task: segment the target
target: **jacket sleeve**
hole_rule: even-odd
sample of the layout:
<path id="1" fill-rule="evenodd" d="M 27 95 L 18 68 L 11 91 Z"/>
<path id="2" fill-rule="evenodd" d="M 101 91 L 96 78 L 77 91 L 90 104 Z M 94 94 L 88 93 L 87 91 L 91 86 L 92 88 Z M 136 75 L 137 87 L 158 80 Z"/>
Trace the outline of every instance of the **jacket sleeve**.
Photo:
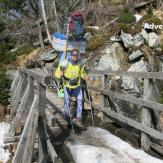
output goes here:
<path id="1" fill-rule="evenodd" d="M 86 69 L 85 71 L 86 67 L 87 66 L 83 65 L 80 72 L 81 78 L 85 80 L 86 76 Z"/>
<path id="2" fill-rule="evenodd" d="M 59 79 L 61 79 L 61 73 L 60 64 L 59 64 L 55 72 L 54 76 Z"/>

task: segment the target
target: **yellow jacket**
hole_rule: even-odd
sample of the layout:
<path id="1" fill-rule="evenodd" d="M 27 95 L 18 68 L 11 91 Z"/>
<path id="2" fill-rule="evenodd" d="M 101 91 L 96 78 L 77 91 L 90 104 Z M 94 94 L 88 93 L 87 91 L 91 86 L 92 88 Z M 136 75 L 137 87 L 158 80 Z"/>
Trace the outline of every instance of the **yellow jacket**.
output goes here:
<path id="1" fill-rule="evenodd" d="M 67 67 L 66 68 L 64 72 L 64 76 L 66 80 L 65 80 L 63 84 L 65 88 L 66 87 L 67 87 L 71 89 L 78 88 L 76 87 L 80 86 L 80 78 L 84 79 L 85 81 L 86 74 L 85 70 L 85 66 L 83 64 L 81 67 L 80 63 L 75 64 L 75 65 L 73 64 L 68 61 Z M 56 71 L 55 72 L 55 77 L 59 79 L 61 79 L 61 75 L 62 71 L 61 69 L 61 65 L 59 64 Z M 70 80 L 75 80 L 73 79 L 77 79 L 77 83 L 75 85 L 71 85 L 70 82 Z"/>

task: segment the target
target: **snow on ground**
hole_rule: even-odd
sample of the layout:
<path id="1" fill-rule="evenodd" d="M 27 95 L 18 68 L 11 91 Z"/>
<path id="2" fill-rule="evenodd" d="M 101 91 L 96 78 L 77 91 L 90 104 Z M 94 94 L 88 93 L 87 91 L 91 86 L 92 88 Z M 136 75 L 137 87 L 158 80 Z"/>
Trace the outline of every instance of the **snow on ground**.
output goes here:
<path id="1" fill-rule="evenodd" d="M 90 127 L 86 131 L 82 132 L 82 134 L 78 136 L 73 134 L 74 135 L 71 135 L 67 141 L 67 146 L 69 147 L 73 157 L 76 163 L 87 163 L 85 162 L 94 163 L 163 163 L 163 160 L 158 159 L 149 155 L 142 150 L 140 149 L 136 149 L 126 142 L 122 140 L 116 136 L 105 130 L 100 128 Z"/>
<path id="2" fill-rule="evenodd" d="M 0 162 L 6 163 L 9 159 L 10 154 L 9 151 L 4 149 L 4 145 L 3 140 L 6 132 L 7 133 L 9 131 L 10 125 L 6 123 L 2 122 L 0 124 Z"/>

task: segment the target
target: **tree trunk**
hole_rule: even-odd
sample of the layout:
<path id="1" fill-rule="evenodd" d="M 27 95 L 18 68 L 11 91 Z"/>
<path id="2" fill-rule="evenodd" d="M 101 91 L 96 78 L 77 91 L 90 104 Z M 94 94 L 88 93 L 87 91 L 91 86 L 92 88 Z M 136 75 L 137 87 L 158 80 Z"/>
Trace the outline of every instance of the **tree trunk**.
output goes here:
<path id="1" fill-rule="evenodd" d="M 41 1 L 42 13 L 45 26 L 46 29 L 49 42 L 52 42 L 52 37 L 51 39 L 50 33 L 48 27 L 47 20 L 46 16 L 45 11 L 44 1 L 42 0 Z"/>

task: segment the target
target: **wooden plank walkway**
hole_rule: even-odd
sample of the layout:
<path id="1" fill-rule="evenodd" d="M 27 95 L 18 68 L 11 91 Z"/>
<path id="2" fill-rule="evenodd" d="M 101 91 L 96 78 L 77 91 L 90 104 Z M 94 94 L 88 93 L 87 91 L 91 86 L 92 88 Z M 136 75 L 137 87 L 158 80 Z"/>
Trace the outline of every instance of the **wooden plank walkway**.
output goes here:
<path id="1" fill-rule="evenodd" d="M 53 118 L 55 122 L 50 124 L 47 118 L 48 129 L 49 137 L 51 141 L 52 145 L 56 151 L 58 156 L 60 159 L 53 162 L 61 163 L 65 162 L 74 163 L 74 161 L 69 149 L 68 148 L 65 143 L 65 142 L 71 131 L 72 130 L 68 130 L 66 126 L 66 122 L 64 118 L 64 103 L 63 98 L 59 98 L 56 93 L 56 92 L 51 89 L 46 88 L 47 105 L 46 108 L 46 113 L 50 114 L 51 116 L 52 117 L 46 116 L 50 118 Z"/>

